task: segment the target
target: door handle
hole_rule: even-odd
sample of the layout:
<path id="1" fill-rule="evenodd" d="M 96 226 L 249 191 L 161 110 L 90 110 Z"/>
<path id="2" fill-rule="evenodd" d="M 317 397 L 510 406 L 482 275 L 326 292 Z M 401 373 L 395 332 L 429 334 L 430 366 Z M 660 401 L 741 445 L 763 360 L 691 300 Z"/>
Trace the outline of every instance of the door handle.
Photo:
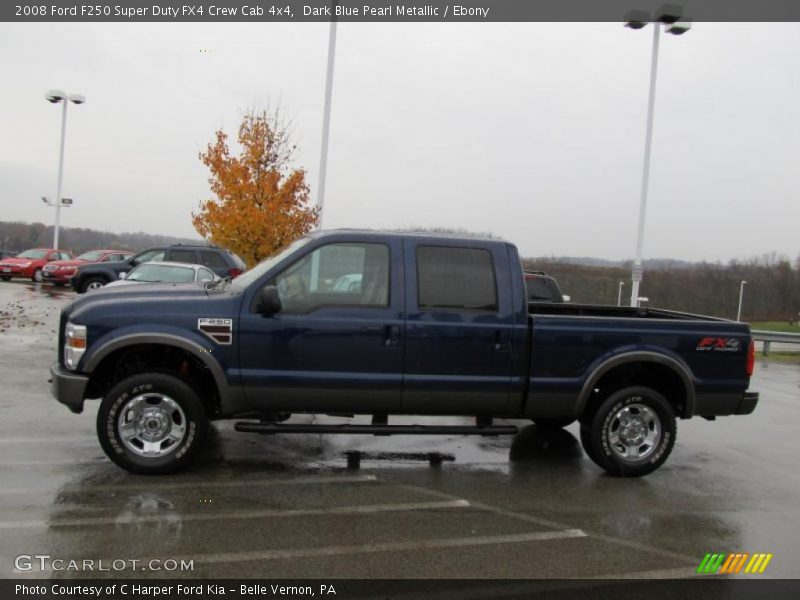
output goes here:
<path id="1" fill-rule="evenodd" d="M 400 325 L 387 325 L 386 328 L 386 336 L 384 344 L 386 347 L 398 346 L 400 342 Z"/>
<path id="2" fill-rule="evenodd" d="M 496 330 L 494 340 L 494 350 L 498 351 L 502 350 L 504 346 L 502 339 L 503 338 L 503 334 L 501 330 Z"/>

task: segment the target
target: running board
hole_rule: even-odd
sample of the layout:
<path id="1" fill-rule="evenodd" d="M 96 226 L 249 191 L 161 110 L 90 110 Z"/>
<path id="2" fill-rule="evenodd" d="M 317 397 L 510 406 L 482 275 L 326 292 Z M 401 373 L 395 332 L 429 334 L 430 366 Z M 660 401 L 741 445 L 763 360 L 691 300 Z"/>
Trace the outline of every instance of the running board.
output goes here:
<path id="1" fill-rule="evenodd" d="M 498 426 L 500 425 L 480 426 L 458 425 L 453 426 L 435 425 L 391 425 L 343 424 L 318 424 L 253 422 L 241 421 L 234 424 L 235 431 L 268 434 L 293 433 L 329 433 L 352 434 L 389 435 L 481 435 L 485 436 L 512 435 L 518 433 L 518 428 L 512 425 Z"/>

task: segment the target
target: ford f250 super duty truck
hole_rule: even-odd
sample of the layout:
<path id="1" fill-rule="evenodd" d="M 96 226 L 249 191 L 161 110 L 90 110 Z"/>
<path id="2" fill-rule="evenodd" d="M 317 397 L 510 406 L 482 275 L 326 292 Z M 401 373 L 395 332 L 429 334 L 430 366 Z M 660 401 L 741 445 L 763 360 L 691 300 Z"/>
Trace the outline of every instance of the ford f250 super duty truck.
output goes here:
<path id="1" fill-rule="evenodd" d="M 516 433 L 517 427 L 493 419 L 531 419 L 541 427 L 558 427 L 579 420 L 582 445 L 590 459 L 615 476 L 641 476 L 660 467 L 675 444 L 676 419 L 748 414 L 754 410 L 759 394 L 747 391 L 754 364 L 753 342 L 747 324 L 657 309 L 527 302 L 521 259 L 514 245 L 502 241 L 438 236 L 341 230 L 309 234 L 234 280 L 195 285 L 142 285 L 103 290 L 79 298 L 63 308 L 58 333 L 58 361 L 50 368 L 55 399 L 79 414 L 87 399 L 101 398 L 96 427 L 104 452 L 121 467 L 140 473 L 168 473 L 186 465 L 202 444 L 211 420 L 237 418 L 236 431 L 266 433 L 468 434 L 491 435 Z M 391 425 L 391 415 L 454 415 L 475 417 L 474 425 Z M 285 418 L 293 412 L 372 416 L 371 423 L 314 424 Z"/>

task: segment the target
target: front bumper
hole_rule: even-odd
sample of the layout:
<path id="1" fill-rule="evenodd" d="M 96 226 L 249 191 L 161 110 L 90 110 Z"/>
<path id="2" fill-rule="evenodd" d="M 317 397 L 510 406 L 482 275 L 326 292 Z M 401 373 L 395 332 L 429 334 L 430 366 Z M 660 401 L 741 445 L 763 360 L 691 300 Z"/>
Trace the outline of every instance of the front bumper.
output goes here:
<path id="1" fill-rule="evenodd" d="M 75 273 L 71 273 L 67 274 L 58 272 L 48 271 L 43 271 L 42 273 L 43 279 L 50 282 L 61 283 L 68 283 L 70 279 Z"/>
<path id="2" fill-rule="evenodd" d="M 61 367 L 58 363 L 53 363 L 50 368 L 51 380 L 51 392 L 56 400 L 65 405 L 74 413 L 81 413 L 83 410 L 84 398 L 84 393 L 88 384 L 89 378 L 83 375 L 77 374 Z"/>

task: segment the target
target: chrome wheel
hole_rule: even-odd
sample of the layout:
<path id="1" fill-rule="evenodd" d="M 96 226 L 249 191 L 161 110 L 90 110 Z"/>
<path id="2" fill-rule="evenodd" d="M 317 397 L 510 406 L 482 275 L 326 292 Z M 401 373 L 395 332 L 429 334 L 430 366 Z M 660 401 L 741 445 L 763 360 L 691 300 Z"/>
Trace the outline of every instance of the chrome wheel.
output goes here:
<path id="1" fill-rule="evenodd" d="M 132 452 L 139 456 L 150 458 L 162 457 L 169 454 L 178 448 L 186 433 L 186 417 L 179 404 L 168 396 L 158 393 L 146 393 L 134 397 L 126 402 L 120 411 L 117 423 L 120 441 Z"/>
<path id="2" fill-rule="evenodd" d="M 33 281 L 39 283 L 43 282 L 43 277 L 41 269 L 38 269 L 34 271 L 33 277 Z"/>
<path id="3" fill-rule="evenodd" d="M 608 443 L 613 453 L 619 458 L 625 461 L 636 462 L 646 459 L 654 452 L 662 437 L 662 429 L 661 422 L 656 412 L 644 404 L 634 403 L 620 409 L 609 422 L 608 431 Z"/>
<path id="4" fill-rule="evenodd" d="M 89 291 L 99 289 L 103 287 L 103 283 L 99 281 L 93 281 L 86 285 L 86 290 Z"/>

